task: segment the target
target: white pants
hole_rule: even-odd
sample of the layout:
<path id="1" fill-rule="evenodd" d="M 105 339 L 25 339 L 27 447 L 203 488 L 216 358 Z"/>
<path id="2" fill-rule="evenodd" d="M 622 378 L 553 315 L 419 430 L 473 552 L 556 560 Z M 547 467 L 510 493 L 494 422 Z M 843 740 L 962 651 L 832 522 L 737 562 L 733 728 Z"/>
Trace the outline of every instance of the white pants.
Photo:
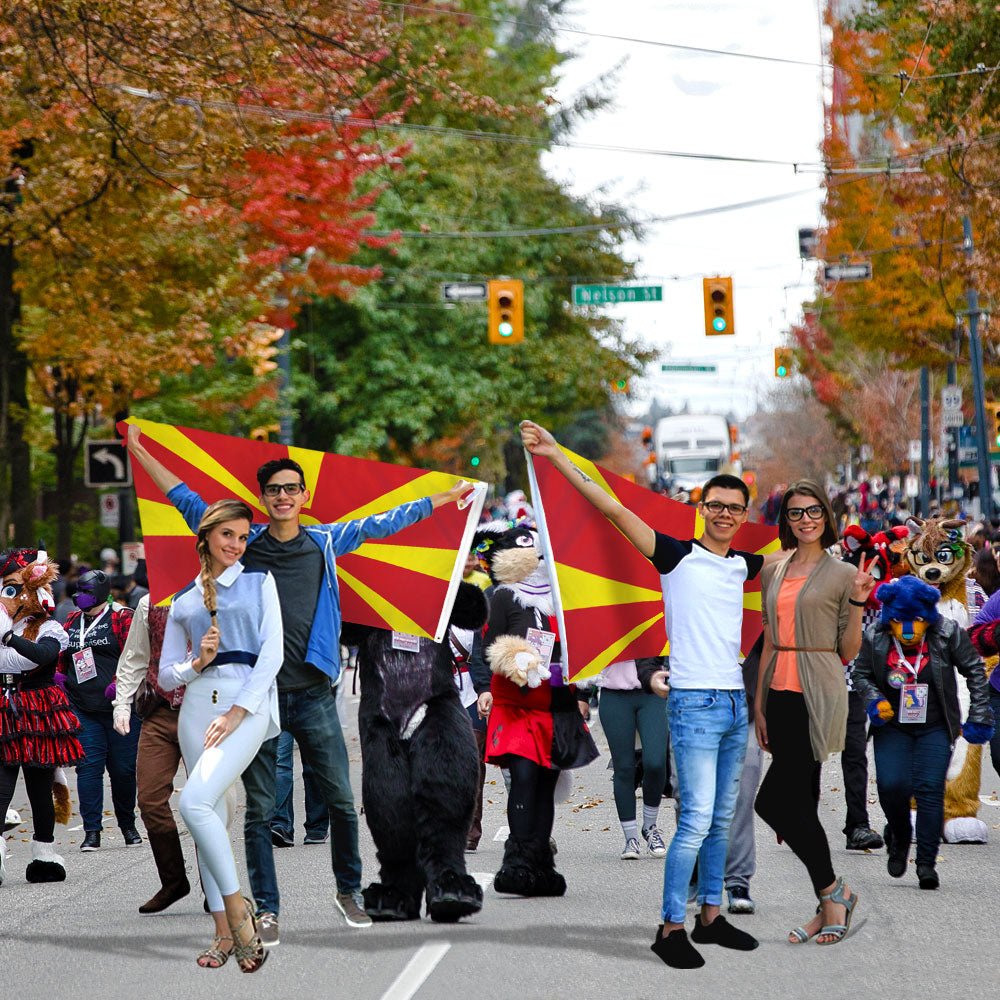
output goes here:
<path id="1" fill-rule="evenodd" d="M 226 669 L 210 667 L 187 686 L 178 719 L 178 736 L 188 775 L 187 781 L 180 795 L 179 808 L 198 849 L 198 862 L 202 883 L 210 910 L 218 913 L 224 909 L 222 897 L 239 891 L 239 882 L 227 827 L 228 821 L 227 792 L 258 752 L 268 728 L 269 718 L 266 714 L 246 715 L 237 728 L 219 744 L 209 749 L 204 748 L 205 733 L 212 720 L 229 710 L 242 687 L 242 679 L 219 674 Z"/>

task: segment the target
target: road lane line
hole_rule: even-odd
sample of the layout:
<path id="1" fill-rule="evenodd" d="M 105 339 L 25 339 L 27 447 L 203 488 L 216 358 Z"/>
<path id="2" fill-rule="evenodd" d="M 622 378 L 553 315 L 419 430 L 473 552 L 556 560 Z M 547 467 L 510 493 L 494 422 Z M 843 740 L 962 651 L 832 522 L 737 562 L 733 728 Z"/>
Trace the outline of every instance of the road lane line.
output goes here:
<path id="1" fill-rule="evenodd" d="M 449 942 L 422 945 L 383 995 L 381 1000 L 411 1000 L 450 948 Z"/>
<path id="2" fill-rule="evenodd" d="M 499 842 L 506 841 L 509 836 L 509 826 L 501 826 L 492 840 L 495 842 Z"/>
<path id="3" fill-rule="evenodd" d="M 492 884 L 494 877 L 494 873 L 470 872 L 470 875 L 484 891 L 489 888 Z"/>
<path id="4" fill-rule="evenodd" d="M 78 831 L 83 829 L 83 825 L 82 823 L 76 826 L 69 827 L 67 832 L 73 832 Z"/>

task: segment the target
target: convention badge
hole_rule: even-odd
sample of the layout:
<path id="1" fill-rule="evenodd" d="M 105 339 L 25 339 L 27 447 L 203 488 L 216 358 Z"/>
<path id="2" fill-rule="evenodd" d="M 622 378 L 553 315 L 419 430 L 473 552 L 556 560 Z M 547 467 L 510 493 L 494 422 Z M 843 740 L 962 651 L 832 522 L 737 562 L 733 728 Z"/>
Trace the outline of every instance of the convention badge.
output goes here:
<path id="1" fill-rule="evenodd" d="M 90 647 L 86 647 L 73 653 L 72 656 L 77 682 L 81 684 L 97 677 L 97 669 L 93 651 Z"/>
<path id="2" fill-rule="evenodd" d="M 899 723 L 925 723 L 927 720 L 929 685 L 925 683 L 904 684 L 901 689 L 899 719 Z"/>
<path id="3" fill-rule="evenodd" d="M 535 628 L 529 628 L 526 634 L 526 641 L 533 646 L 542 661 L 542 666 L 549 667 L 552 659 L 556 637 L 556 633 Z"/>
<path id="4" fill-rule="evenodd" d="M 407 652 L 415 653 L 420 651 L 420 638 L 419 636 L 393 631 L 392 634 L 392 649 Z"/>
<path id="5" fill-rule="evenodd" d="M 909 676 L 907 672 L 898 669 L 894 669 L 889 672 L 887 679 L 890 686 L 895 689 L 900 689 L 906 682 Z"/>

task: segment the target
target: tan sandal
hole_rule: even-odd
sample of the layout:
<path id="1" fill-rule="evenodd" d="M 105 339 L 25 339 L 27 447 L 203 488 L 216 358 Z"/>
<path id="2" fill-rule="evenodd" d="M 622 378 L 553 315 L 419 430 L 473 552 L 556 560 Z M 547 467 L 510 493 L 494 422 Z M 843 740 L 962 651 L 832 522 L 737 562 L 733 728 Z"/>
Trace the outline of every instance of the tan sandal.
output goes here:
<path id="1" fill-rule="evenodd" d="M 235 943 L 232 937 L 218 936 L 214 938 L 212 946 L 201 952 L 196 958 L 196 962 L 199 967 L 209 969 L 216 969 L 224 967 L 234 949 L 223 950 L 221 946 L 225 942 Z"/>
<path id="2" fill-rule="evenodd" d="M 232 954 L 238 963 L 241 971 L 245 973 L 254 973 L 264 964 L 268 956 L 257 930 L 257 925 L 251 902 L 244 897 L 244 901 L 246 905 L 245 916 L 238 926 L 234 927 L 230 924 L 233 938 L 233 945 Z M 241 932 L 249 921 L 254 935 L 245 943 L 241 943 L 240 938 Z"/>

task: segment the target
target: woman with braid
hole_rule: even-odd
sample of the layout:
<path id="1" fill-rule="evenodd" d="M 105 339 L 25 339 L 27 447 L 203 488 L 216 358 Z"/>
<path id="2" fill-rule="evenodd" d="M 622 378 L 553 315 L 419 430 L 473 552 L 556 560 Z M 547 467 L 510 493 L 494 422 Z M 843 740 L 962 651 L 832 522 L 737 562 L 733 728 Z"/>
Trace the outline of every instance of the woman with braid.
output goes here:
<path id="1" fill-rule="evenodd" d="M 174 597 L 167 623 L 158 682 L 165 692 L 185 685 L 177 732 L 189 778 L 180 796 L 179 808 L 198 849 L 198 863 L 207 901 L 216 926 L 213 944 L 197 956 L 201 968 L 221 968 L 232 953 L 243 972 L 255 972 L 266 959 L 249 901 L 242 897 L 226 823 L 226 793 L 257 753 L 263 741 L 279 735 L 276 676 L 282 662 L 283 638 L 281 615 L 275 583 L 270 573 L 246 569 L 240 561 L 248 540 L 253 510 L 240 500 L 220 500 L 207 508 L 200 522 L 196 542 L 202 569 L 196 579 Z"/>

